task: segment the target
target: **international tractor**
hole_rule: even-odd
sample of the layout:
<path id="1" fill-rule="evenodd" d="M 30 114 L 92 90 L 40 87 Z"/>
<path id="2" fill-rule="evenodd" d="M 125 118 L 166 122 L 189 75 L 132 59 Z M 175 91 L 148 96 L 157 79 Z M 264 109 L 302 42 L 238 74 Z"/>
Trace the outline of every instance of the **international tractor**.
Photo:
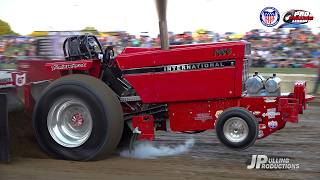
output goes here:
<path id="1" fill-rule="evenodd" d="M 217 137 L 226 147 L 236 150 L 243 150 L 253 145 L 257 139 L 262 139 L 283 128 L 287 122 L 298 123 L 298 116 L 306 107 L 306 102 L 312 98 L 305 93 L 306 82 L 302 81 L 296 82 L 292 93 L 283 93 L 280 89 L 281 79 L 275 74 L 265 78 L 256 72 L 253 76 L 249 77 L 250 43 L 244 41 L 174 46 L 169 46 L 165 10 L 166 0 L 159 0 L 155 2 L 158 7 L 161 47 L 149 48 L 139 48 L 127 47 L 115 59 L 112 47 L 103 49 L 95 36 L 87 35 L 72 36 L 66 39 L 63 46 L 65 61 L 44 64 L 49 73 L 58 73 L 60 77 L 52 82 L 42 91 L 37 94 L 36 103 L 33 109 L 33 124 L 37 140 L 43 149 L 51 156 L 62 159 L 82 161 L 103 159 L 109 156 L 120 145 L 137 140 L 154 140 L 156 130 L 187 133 L 199 133 L 212 129 L 216 130 Z"/>

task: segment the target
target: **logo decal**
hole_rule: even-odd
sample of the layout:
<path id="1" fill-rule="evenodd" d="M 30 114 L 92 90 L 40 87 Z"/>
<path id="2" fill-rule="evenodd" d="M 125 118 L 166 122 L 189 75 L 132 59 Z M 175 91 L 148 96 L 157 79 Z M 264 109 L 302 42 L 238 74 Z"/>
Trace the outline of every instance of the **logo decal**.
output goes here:
<path id="1" fill-rule="evenodd" d="M 278 127 L 278 122 L 276 121 L 269 121 L 268 123 L 268 127 L 272 129 L 274 129 Z"/>
<path id="2" fill-rule="evenodd" d="M 11 82 L 11 78 L 2 78 L 4 79 L 0 79 L 0 84 L 5 84 Z"/>
<path id="3" fill-rule="evenodd" d="M 214 55 L 215 56 L 219 56 L 230 55 L 232 53 L 232 49 L 231 48 L 227 48 L 225 49 L 216 49 Z"/>
<path id="4" fill-rule="evenodd" d="M 261 112 L 259 111 L 254 111 L 252 112 L 254 116 L 255 115 L 256 116 L 261 114 Z"/>
<path id="5" fill-rule="evenodd" d="M 276 97 L 264 97 L 264 101 L 267 103 L 277 102 L 276 101 Z"/>
<path id="6" fill-rule="evenodd" d="M 267 115 L 269 119 L 275 118 L 275 116 L 280 115 L 280 112 L 276 112 L 276 108 L 269 108 L 271 109 L 267 109 Z"/>
<path id="7" fill-rule="evenodd" d="M 196 116 L 194 118 L 194 120 L 201 120 L 202 121 L 211 120 L 214 118 L 209 114 L 211 113 L 200 113 L 196 114 Z"/>
<path id="8" fill-rule="evenodd" d="M 147 67 L 143 68 L 135 68 L 124 70 L 121 72 L 124 74 L 134 74 L 149 73 L 168 72 L 183 71 L 187 71 L 203 69 L 219 68 L 224 67 L 234 67 L 236 63 L 236 61 L 234 60 L 225 60 L 221 61 L 213 61 L 197 63 L 181 64 L 172 65 L 164 66 Z"/>
<path id="9" fill-rule="evenodd" d="M 194 70 L 203 69 L 215 68 L 220 67 L 231 66 L 235 66 L 235 60 L 227 60 L 225 61 L 216 61 L 200 63 L 185 64 L 181 64 L 175 65 L 164 66 L 163 71 L 167 72 L 176 71 Z"/>
<path id="10" fill-rule="evenodd" d="M 224 110 L 217 110 L 215 114 L 215 117 L 218 118 L 223 111 Z"/>
<path id="11" fill-rule="evenodd" d="M 314 18 L 310 12 L 309 11 L 301 10 L 290 10 L 284 15 L 283 20 L 284 22 L 292 24 L 304 24 L 309 22 L 314 19 Z"/>
<path id="12" fill-rule="evenodd" d="M 292 170 L 299 169 L 300 165 L 299 163 L 293 163 L 293 160 L 288 157 L 269 157 L 266 155 L 252 155 L 251 162 L 248 162 L 247 169 L 254 169 L 273 170 Z"/>
<path id="13" fill-rule="evenodd" d="M 26 82 L 26 73 L 21 74 L 23 75 L 16 74 L 16 79 L 15 77 L 16 85 L 19 86 L 23 86 Z"/>
<path id="14" fill-rule="evenodd" d="M 263 25 L 267 27 L 273 27 L 277 25 L 280 19 L 280 14 L 278 10 L 276 8 L 272 7 L 267 7 L 263 9 L 260 14 L 260 20 Z"/>
<path id="15" fill-rule="evenodd" d="M 259 130 L 258 137 L 258 138 L 262 138 L 264 135 L 264 134 L 263 130 Z"/>
<path id="16" fill-rule="evenodd" d="M 259 129 L 266 129 L 266 125 L 264 124 L 259 124 Z"/>
<path id="17" fill-rule="evenodd" d="M 77 68 L 83 68 L 87 67 L 87 63 L 75 63 L 73 64 L 60 64 L 62 65 L 55 64 L 51 66 L 51 70 L 53 71 L 58 70 L 71 70 Z"/>

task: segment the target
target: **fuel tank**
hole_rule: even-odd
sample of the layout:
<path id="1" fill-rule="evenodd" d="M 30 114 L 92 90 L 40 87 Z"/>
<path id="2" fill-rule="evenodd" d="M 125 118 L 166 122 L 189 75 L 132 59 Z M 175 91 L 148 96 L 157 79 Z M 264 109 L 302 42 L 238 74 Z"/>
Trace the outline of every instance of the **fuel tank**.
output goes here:
<path id="1" fill-rule="evenodd" d="M 210 100 L 220 98 L 240 97 L 242 93 L 242 78 L 243 62 L 245 51 L 245 42 L 226 42 L 224 43 L 198 44 L 194 45 L 170 46 L 170 50 L 162 50 L 159 48 L 126 48 L 121 54 L 117 56 L 116 61 L 123 74 L 124 78 L 132 85 L 144 103 L 157 103 L 202 100 Z"/>

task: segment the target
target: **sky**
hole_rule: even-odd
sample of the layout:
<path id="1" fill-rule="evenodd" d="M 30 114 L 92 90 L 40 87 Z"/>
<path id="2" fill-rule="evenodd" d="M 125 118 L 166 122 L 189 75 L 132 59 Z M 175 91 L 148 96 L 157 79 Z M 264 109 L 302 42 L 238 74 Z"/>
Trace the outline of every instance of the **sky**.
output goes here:
<path id="1" fill-rule="evenodd" d="M 124 30 L 136 34 L 142 32 L 148 32 L 152 35 L 158 34 L 158 22 L 157 13 L 154 0 L 0 0 L 0 19 L 9 23 L 14 31 L 23 34 L 28 34 L 34 31 L 50 31 L 79 30 L 91 25 L 100 31 L 113 31 Z M 310 11 L 315 19 L 307 24 L 310 27 L 316 32 L 320 32 L 320 0 L 168 0 L 167 16 L 168 26 L 168 30 L 178 33 L 186 31 L 193 31 L 200 28 L 204 28 L 218 33 L 229 32 L 243 33 L 255 28 L 269 30 L 273 29 L 263 26 L 260 21 L 259 16 L 262 9 L 269 6 L 277 8 L 280 13 L 282 18 L 287 11 L 293 9 L 300 9 Z M 283 22 L 281 18 L 279 25 Z"/>

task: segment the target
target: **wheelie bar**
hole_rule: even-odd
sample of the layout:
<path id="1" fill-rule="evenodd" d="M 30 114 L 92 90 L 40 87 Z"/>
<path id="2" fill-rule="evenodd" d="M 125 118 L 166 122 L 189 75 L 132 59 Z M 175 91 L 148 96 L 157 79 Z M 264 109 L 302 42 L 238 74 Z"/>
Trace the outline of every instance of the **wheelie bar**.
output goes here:
<path id="1" fill-rule="evenodd" d="M 8 117 L 8 112 L 7 99 L 6 94 L 0 94 L 0 163 L 9 163 L 10 161 L 10 155 L 9 138 Z"/>

